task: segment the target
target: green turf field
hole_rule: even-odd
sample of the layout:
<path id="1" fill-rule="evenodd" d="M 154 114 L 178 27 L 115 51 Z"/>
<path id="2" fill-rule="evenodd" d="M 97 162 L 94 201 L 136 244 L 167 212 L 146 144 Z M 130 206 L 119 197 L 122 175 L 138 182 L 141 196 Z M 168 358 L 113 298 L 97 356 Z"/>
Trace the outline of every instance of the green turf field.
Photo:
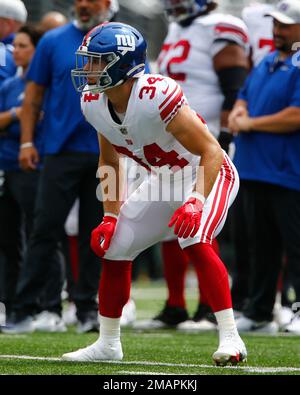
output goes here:
<path id="1" fill-rule="evenodd" d="M 249 352 L 248 362 L 239 367 L 218 368 L 213 365 L 211 356 L 217 347 L 217 333 L 187 334 L 179 333 L 174 330 L 165 330 L 141 332 L 137 332 L 131 329 L 123 329 L 122 341 L 123 345 L 124 360 L 120 362 L 92 363 L 73 363 L 60 361 L 60 357 L 64 352 L 68 352 L 87 345 L 96 340 L 97 334 L 77 335 L 73 327 L 67 333 L 57 334 L 38 333 L 19 335 L 8 335 L 0 334 L 0 374 L 16 374 L 21 375 L 36 374 L 40 375 L 63 374 L 73 375 L 102 374 L 121 375 L 156 374 L 213 375 L 217 374 L 234 375 L 265 374 L 288 375 L 300 375 L 300 337 L 283 335 L 273 336 L 251 335 L 243 336 Z M 146 284 L 146 286 L 134 286 L 132 294 L 136 302 L 138 311 L 138 320 L 153 316 L 162 306 L 165 295 L 165 290 L 163 286 Z M 191 313 L 195 307 L 197 292 L 193 288 L 187 291 L 189 309 Z"/>

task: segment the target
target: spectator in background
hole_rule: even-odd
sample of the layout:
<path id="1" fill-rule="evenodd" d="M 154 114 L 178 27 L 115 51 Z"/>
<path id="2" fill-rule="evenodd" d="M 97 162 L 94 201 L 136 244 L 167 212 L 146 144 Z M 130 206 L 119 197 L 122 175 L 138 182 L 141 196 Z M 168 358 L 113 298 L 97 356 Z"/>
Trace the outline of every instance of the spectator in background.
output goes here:
<path id="1" fill-rule="evenodd" d="M 250 254 L 248 251 L 247 220 L 247 210 L 244 210 L 245 203 L 243 197 L 243 185 L 242 183 L 233 209 L 234 231 L 235 261 L 232 273 L 232 298 L 236 316 L 239 316 L 241 311 L 245 308 L 248 302 L 250 264 L 249 260 Z M 242 16 L 248 28 L 251 47 L 250 65 L 255 68 L 262 60 L 269 53 L 275 50 L 273 35 L 273 22 L 272 18 L 265 18 L 265 15 L 273 10 L 274 6 L 270 4 L 260 3 L 254 3 L 243 9 Z M 282 274 L 279 279 L 278 293 L 280 294 L 280 302 L 275 305 L 274 317 L 280 328 L 284 328 L 291 320 L 293 316 L 293 312 L 291 308 L 290 292 L 291 284 L 285 258 L 283 255 L 283 267 Z"/>
<path id="2" fill-rule="evenodd" d="M 300 299 L 300 128 L 300 71 L 298 62 L 293 50 L 293 44 L 300 41 L 300 3 L 296 0 L 285 0 L 278 3 L 275 10 L 269 14 L 273 17 L 274 25 L 273 29 L 276 51 L 267 56 L 251 73 L 230 116 L 230 129 L 237 134 L 235 162 L 239 172 L 246 204 L 251 259 L 249 304 L 244 311 L 244 315 L 237 320 L 238 330 L 273 333 L 278 331 L 278 325 L 273 320 L 272 314 L 276 293 L 278 276 L 282 265 L 282 251 L 286 252 L 289 273 L 296 293 L 296 301 Z M 300 335 L 300 317 L 296 318 L 286 326 L 286 330 Z"/>
<path id="3" fill-rule="evenodd" d="M 230 15 L 212 13 L 217 7 L 217 2 L 208 0 L 176 1 L 164 0 L 162 2 L 170 22 L 168 32 L 158 59 L 160 73 L 176 80 L 181 86 L 190 104 L 206 121 L 210 130 L 227 151 L 231 137 L 228 131 L 227 118 L 234 104 L 239 89 L 242 85 L 247 75 L 247 53 L 248 39 L 246 26 L 241 20 Z M 134 327 L 143 328 L 153 327 L 157 328 L 169 326 L 184 330 L 196 330 L 215 329 L 215 320 L 208 305 L 204 292 L 201 292 L 201 283 L 200 268 L 195 266 L 201 296 L 201 300 L 192 320 L 188 320 L 188 316 L 184 294 L 185 276 L 189 262 L 185 253 L 179 246 L 177 239 L 172 239 L 163 243 L 163 253 L 164 273 L 168 289 L 168 298 L 164 308 L 153 320 L 136 323 Z M 209 323 L 208 318 L 213 318 Z"/>
<path id="4" fill-rule="evenodd" d="M 12 54 L 13 48 L 12 43 L 14 39 L 15 34 L 19 29 L 27 20 L 27 11 L 24 4 L 21 0 L 0 0 L 0 44 L 4 45 L 3 49 L 0 48 L 0 86 L 6 78 L 12 76 L 16 73 L 16 66 L 13 59 Z"/>
<path id="5" fill-rule="evenodd" d="M 16 0 L 0 0 L 0 87 L 6 78 L 13 76 L 16 72 L 16 66 L 13 60 L 12 53 L 13 48 L 12 43 L 14 37 L 14 33 L 20 28 L 21 24 L 26 22 L 27 16 L 27 12 L 23 2 Z M 4 299 L 4 290 L 5 284 L 3 283 L 4 277 L 4 261 L 0 259 L 0 300 Z M 4 173 L 0 170 L 0 190 L 4 182 Z"/>
<path id="6" fill-rule="evenodd" d="M 64 25 L 68 22 L 66 17 L 61 13 L 56 11 L 52 11 L 47 13 L 42 17 L 42 18 L 39 24 L 39 29 L 45 32 Z"/>
<path id="7" fill-rule="evenodd" d="M 76 16 L 74 21 L 66 25 L 46 33 L 40 42 L 27 76 L 28 82 L 24 102 L 24 116 L 22 120 L 22 145 L 19 158 L 21 166 L 24 170 L 34 170 L 39 162 L 39 156 L 33 140 L 36 121 L 46 92 L 45 117 L 45 159 L 39 186 L 34 226 L 24 264 L 26 275 L 18 286 L 18 307 L 15 325 L 11 329 L 10 333 L 17 333 L 31 331 L 38 298 L 50 272 L 49 265 L 57 251 L 58 244 L 63 234 L 65 221 L 75 200 L 79 197 L 80 204 L 79 221 L 79 275 L 74 295 L 79 323 L 77 329 L 79 333 L 98 330 L 97 296 L 100 267 L 100 262 L 90 249 L 90 233 L 102 217 L 102 205 L 96 198 L 98 158 L 97 137 L 95 131 L 84 119 L 80 109 L 80 100 L 73 88 L 70 73 L 75 66 L 75 52 L 87 31 L 112 16 L 109 0 L 76 0 L 74 3 Z M 61 305 L 52 306 L 52 313 L 61 314 Z M 92 95 L 86 99 L 93 100 Z"/>
<path id="8" fill-rule="evenodd" d="M 244 210 L 245 200 L 243 196 L 243 185 L 242 183 L 232 211 L 233 229 L 233 240 L 235 257 L 234 264 L 232 268 L 232 299 L 236 317 L 240 315 L 242 310 L 245 308 L 248 301 L 249 287 L 249 281 L 250 263 L 249 258 L 250 254 L 248 245 L 247 228 L 248 215 L 246 210 Z M 265 13 L 273 11 L 273 6 L 269 4 L 257 3 L 253 3 L 242 10 L 242 17 L 247 26 L 249 35 L 250 47 L 250 54 L 249 59 L 251 68 L 257 66 L 266 55 L 275 49 L 273 39 L 273 23 L 271 18 L 265 18 Z"/>
<path id="9" fill-rule="evenodd" d="M 0 139 L 0 168 L 3 172 L 4 182 L 0 200 L 0 254 L 5 263 L 4 288 L 4 301 L 6 309 L 6 326 L 13 321 L 13 308 L 18 278 L 22 277 L 22 259 L 28 238 L 32 230 L 34 209 L 40 169 L 38 168 L 31 172 L 25 172 L 20 169 L 18 159 L 20 140 L 20 118 L 22 110 L 21 106 L 24 96 L 26 72 L 34 54 L 36 46 L 42 34 L 34 28 L 29 26 L 23 26 L 16 35 L 13 42 L 14 47 L 13 56 L 16 66 L 21 68 L 23 74 L 6 79 L 0 89 L 0 126 L 1 130 Z M 48 283 L 45 292 L 45 306 L 39 308 L 47 308 L 47 303 L 53 303 L 53 299 L 61 290 L 61 283 L 57 279 L 56 283 Z M 36 124 L 34 143 L 41 158 L 43 154 L 43 145 L 42 120 Z M 61 321 L 60 330 L 66 329 Z"/>

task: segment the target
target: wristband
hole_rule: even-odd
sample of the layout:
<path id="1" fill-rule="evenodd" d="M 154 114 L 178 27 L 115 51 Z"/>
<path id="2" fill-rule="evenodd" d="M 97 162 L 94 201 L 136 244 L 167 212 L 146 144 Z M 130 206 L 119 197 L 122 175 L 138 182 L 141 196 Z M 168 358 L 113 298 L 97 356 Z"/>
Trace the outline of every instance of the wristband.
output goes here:
<path id="1" fill-rule="evenodd" d="M 24 143 L 20 145 L 20 149 L 23 149 L 33 147 L 33 143 L 31 142 L 26 142 L 28 143 Z"/>
<path id="2" fill-rule="evenodd" d="M 195 198 L 199 200 L 204 206 L 204 204 L 206 200 L 205 196 L 196 191 L 193 191 L 189 196 L 187 200 L 189 200 L 191 198 Z"/>

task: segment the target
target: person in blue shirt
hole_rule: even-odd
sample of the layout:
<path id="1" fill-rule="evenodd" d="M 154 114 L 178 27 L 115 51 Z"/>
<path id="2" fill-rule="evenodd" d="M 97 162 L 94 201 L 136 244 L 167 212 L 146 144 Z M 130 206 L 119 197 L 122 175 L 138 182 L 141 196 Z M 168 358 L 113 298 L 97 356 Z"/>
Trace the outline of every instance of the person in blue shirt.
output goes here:
<path id="1" fill-rule="evenodd" d="M 12 51 L 13 51 L 12 46 L 9 42 L 7 45 L 5 41 L 1 41 L 3 42 L 0 42 L 0 87 L 5 80 L 5 79 L 10 77 L 14 75 L 16 72 L 16 66 L 13 60 Z"/>
<path id="2" fill-rule="evenodd" d="M 295 42 L 300 42 L 300 3 L 295 0 L 285 0 L 279 2 L 274 12 L 270 13 L 274 20 L 274 39 L 276 51 L 267 56 L 251 73 L 230 116 L 230 127 L 233 132 L 237 133 L 235 163 L 238 169 L 245 198 L 249 228 L 249 243 L 252 261 L 250 280 L 250 302 L 243 315 L 237 322 L 238 330 L 256 330 L 272 333 L 278 331 L 278 326 L 273 320 L 272 314 L 276 293 L 278 276 L 282 265 L 282 250 L 286 253 L 288 269 L 296 295 L 296 300 L 300 300 L 300 77 L 299 54 L 292 50 Z M 300 320 L 297 316 L 284 330 L 300 334 Z"/>
<path id="3" fill-rule="evenodd" d="M 0 254 L 5 263 L 4 290 L 4 296 L 3 301 L 6 307 L 6 325 L 12 321 L 14 299 L 16 291 L 17 281 L 21 276 L 20 269 L 22 265 L 22 258 L 24 247 L 24 243 L 28 238 L 32 229 L 33 217 L 39 174 L 39 169 L 29 172 L 25 172 L 20 169 L 18 160 L 20 140 L 20 119 L 22 111 L 21 107 L 24 96 L 26 72 L 41 34 L 35 29 L 29 26 L 23 26 L 14 38 L 14 49 L 13 54 L 15 63 L 22 71 L 21 75 L 6 79 L 0 88 L 0 163 L 1 179 L 0 202 Z M 42 121 L 39 121 L 36 126 L 35 141 L 40 157 L 43 155 L 43 142 Z M 56 284 L 49 285 L 46 299 L 46 303 L 53 302 L 54 287 L 58 296 L 61 291 L 62 284 Z"/>
<path id="4" fill-rule="evenodd" d="M 14 75 L 16 72 L 16 66 L 12 54 L 13 48 L 12 44 L 16 33 L 19 29 L 21 25 L 25 23 L 27 19 L 27 12 L 26 8 L 24 4 L 21 0 L 0 0 L 0 87 L 6 78 Z"/>
<path id="5" fill-rule="evenodd" d="M 13 48 L 12 44 L 15 32 L 20 28 L 22 24 L 26 22 L 27 16 L 27 11 L 24 3 L 20 0 L 0 0 L 0 87 L 6 78 L 13 76 L 16 72 L 16 66 L 13 59 L 12 52 Z M 0 299 L 1 301 L 4 297 L 3 291 L 5 286 L 3 282 L 4 275 L 0 276 Z M 0 273 L 4 273 L 4 260 L 0 258 Z"/>
<path id="6" fill-rule="evenodd" d="M 74 0 L 76 17 L 74 21 L 56 29 L 47 32 L 40 41 L 27 75 L 27 83 L 23 108 L 21 145 L 19 158 L 21 166 L 24 170 L 35 170 L 39 162 L 39 153 L 34 141 L 34 132 L 43 99 L 46 98 L 44 125 L 44 165 L 42 170 L 36 204 L 36 214 L 29 244 L 24 263 L 26 274 L 23 282 L 18 284 L 17 298 L 18 302 L 15 324 L 8 333 L 29 332 L 33 330 L 33 316 L 37 307 L 37 301 L 49 274 L 49 265 L 55 254 L 63 232 L 66 218 L 77 197 L 80 201 L 79 222 L 79 277 L 73 296 L 76 307 L 79 324 L 77 328 L 78 333 L 98 330 L 98 306 L 96 300 L 100 270 L 100 262 L 90 249 L 90 233 L 103 215 L 101 203 L 96 198 L 98 158 L 98 145 L 96 131 L 85 121 L 80 108 L 80 99 L 72 87 L 71 71 L 75 66 L 75 52 L 87 31 L 98 24 L 113 17 L 110 0 Z M 52 306 L 54 311 L 60 311 L 62 306 Z"/>

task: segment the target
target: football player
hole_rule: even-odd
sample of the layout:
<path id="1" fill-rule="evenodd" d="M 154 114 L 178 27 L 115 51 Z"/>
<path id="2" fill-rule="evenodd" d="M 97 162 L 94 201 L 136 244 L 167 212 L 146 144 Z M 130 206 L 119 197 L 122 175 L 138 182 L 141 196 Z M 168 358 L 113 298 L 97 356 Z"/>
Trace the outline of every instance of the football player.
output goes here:
<path id="1" fill-rule="evenodd" d="M 91 30 L 85 37 L 76 57 L 84 63 L 72 71 L 72 78 L 77 89 L 82 92 L 82 110 L 86 118 L 99 133 L 100 153 L 100 169 L 107 168 L 115 170 L 116 177 L 112 183 L 117 186 L 115 198 L 108 195 L 104 201 L 105 215 L 100 225 L 92 232 L 91 247 L 102 260 L 102 270 L 99 288 L 101 334 L 98 340 L 88 347 L 62 355 L 64 360 L 81 361 L 121 360 L 123 355 L 120 337 L 120 319 L 123 307 L 129 298 L 131 277 L 131 262 L 140 252 L 169 235 L 173 227 L 181 247 L 185 250 L 193 264 L 199 266 L 206 296 L 215 314 L 219 330 L 219 347 L 212 357 L 217 364 L 237 363 L 246 360 L 247 352 L 245 346 L 236 329 L 226 268 L 212 247 L 212 240 L 222 229 L 230 206 L 235 198 L 239 188 L 239 177 L 231 161 L 195 111 L 190 108 L 180 87 L 173 79 L 159 75 L 144 74 L 146 53 L 146 43 L 142 35 L 131 26 L 119 23 L 105 23 Z M 120 177 L 120 155 L 129 156 L 149 171 L 149 175 L 135 192 L 123 203 Z M 184 189 L 183 197 L 157 200 L 149 198 L 148 191 L 160 189 L 160 168 L 169 173 L 173 190 Z M 177 173 L 184 173 L 184 184 L 178 181 Z"/>
<path id="2" fill-rule="evenodd" d="M 251 60 L 252 66 L 257 66 L 263 58 L 275 49 L 272 30 L 273 30 L 272 18 L 266 18 L 265 15 L 271 12 L 274 8 L 274 6 L 270 4 L 260 3 L 254 3 L 244 8 L 242 12 L 242 18 L 247 26 L 249 34 L 249 38 L 251 49 Z"/>
<path id="3" fill-rule="evenodd" d="M 231 15 L 211 12 L 217 8 L 217 2 L 210 0 L 162 0 L 163 5 L 170 22 L 168 32 L 158 59 L 161 74 L 171 77 L 178 82 L 187 98 L 191 107 L 204 117 L 210 130 L 219 141 L 222 147 L 228 152 L 232 137 L 228 130 L 228 115 L 234 104 L 239 89 L 243 84 L 247 74 L 247 67 L 248 39 L 247 28 L 243 21 Z M 200 330 L 215 329 L 215 321 L 209 312 L 208 302 L 203 292 L 200 272 L 195 267 L 198 280 L 201 299 L 192 321 L 187 319 L 187 314 L 184 293 L 185 274 L 189 263 L 189 259 L 180 248 L 177 241 L 173 239 L 163 243 L 164 272 L 168 288 L 168 298 L 164 309 L 154 319 L 136 323 L 134 327 L 143 328 L 159 328 L 165 326 L 175 326 L 179 329 L 186 330 Z M 177 271 L 173 270 L 174 261 L 177 265 Z"/>

